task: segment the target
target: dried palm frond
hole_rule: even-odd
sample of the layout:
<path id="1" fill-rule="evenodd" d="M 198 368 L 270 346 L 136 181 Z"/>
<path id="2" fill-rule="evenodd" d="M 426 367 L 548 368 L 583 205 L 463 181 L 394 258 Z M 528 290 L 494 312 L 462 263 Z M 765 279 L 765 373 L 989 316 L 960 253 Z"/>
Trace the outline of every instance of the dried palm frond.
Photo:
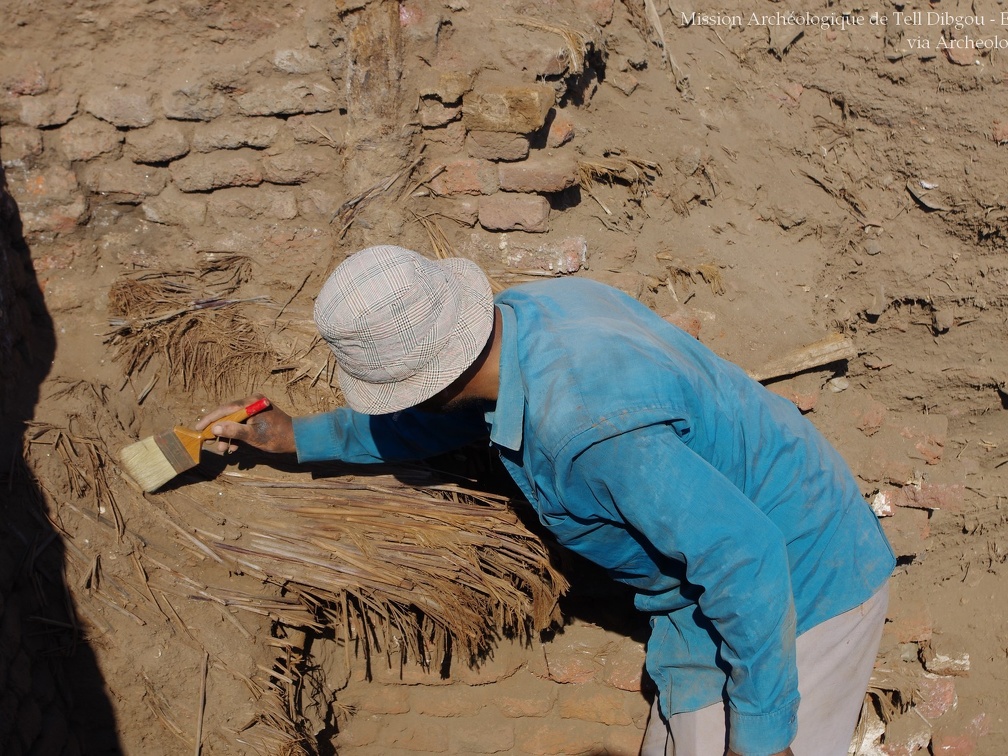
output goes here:
<path id="1" fill-rule="evenodd" d="M 552 565 L 542 542 L 527 531 L 503 499 L 457 488 L 422 491 L 399 485 L 377 486 L 340 478 L 288 482 L 234 474 L 220 479 L 226 496 L 255 502 L 239 540 L 205 538 L 205 542 L 219 557 L 249 573 L 278 584 L 342 632 L 347 644 L 360 644 L 368 661 L 375 650 L 437 668 L 443 663 L 452 639 L 476 662 L 501 634 L 512 634 L 524 640 L 557 619 L 557 600 L 568 584 Z"/>
<path id="2" fill-rule="evenodd" d="M 695 278 L 699 278 L 710 287 L 712 294 L 721 295 L 726 292 L 723 277 L 717 265 L 709 263 L 703 263 L 692 265 L 686 262 L 672 254 L 665 252 L 656 253 L 656 259 L 670 263 L 669 268 L 669 276 L 673 285 L 692 282 Z"/>
<path id="3" fill-rule="evenodd" d="M 614 150 L 597 159 L 578 161 L 578 178 L 580 187 L 588 192 L 595 183 L 603 182 L 608 184 L 619 183 L 629 185 L 638 198 L 646 197 L 650 186 L 662 172 L 659 164 L 645 159 L 622 155 L 619 151 Z"/>
<path id="4" fill-rule="evenodd" d="M 520 18 L 513 21 L 518 24 L 525 27 L 559 35 L 564 40 L 564 48 L 563 53 L 569 63 L 571 74 L 580 75 L 584 70 L 586 57 L 592 40 L 590 35 L 564 26 L 558 26 L 527 18 Z"/>

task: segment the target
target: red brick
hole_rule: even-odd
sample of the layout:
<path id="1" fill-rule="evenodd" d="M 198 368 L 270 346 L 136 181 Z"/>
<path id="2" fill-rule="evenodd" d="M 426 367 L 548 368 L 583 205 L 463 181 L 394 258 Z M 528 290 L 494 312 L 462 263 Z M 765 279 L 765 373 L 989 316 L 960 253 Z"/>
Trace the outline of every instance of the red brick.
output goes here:
<path id="1" fill-rule="evenodd" d="M 462 159 L 446 163 L 443 171 L 430 182 L 430 187 L 435 194 L 444 195 L 457 195 L 461 194 L 478 195 L 491 195 L 499 189 L 499 183 L 496 165 L 487 161 L 472 159 Z"/>
<path id="2" fill-rule="evenodd" d="M 685 332 L 698 339 L 701 328 L 701 321 L 692 311 L 684 307 L 681 307 L 674 312 L 664 317 L 665 320 Z"/>
<path id="3" fill-rule="evenodd" d="M 557 148 L 567 143 L 572 140 L 575 134 L 575 128 L 573 122 L 569 119 L 561 115 L 556 115 L 550 123 L 547 136 L 547 147 L 552 148 Z"/>
<path id="4" fill-rule="evenodd" d="M 559 692 L 558 709 L 559 716 L 564 719 L 574 719 L 611 725 L 630 725 L 634 721 L 625 708 L 625 700 L 630 694 L 610 688 L 606 688 L 593 685 L 579 685 L 569 686 Z"/>
<path id="5" fill-rule="evenodd" d="M 933 510 L 939 509 L 954 513 L 962 512 L 964 506 L 965 486 L 961 484 L 935 484 L 923 483 L 919 486 L 911 485 L 902 487 L 895 499 L 896 506 L 902 506 Z"/>
<path id="6" fill-rule="evenodd" d="M 801 412 L 805 413 L 813 411 L 818 405 L 820 394 L 818 391 L 809 391 L 799 392 L 788 386 L 774 384 L 767 388 L 773 392 L 793 403 Z"/>
<path id="7" fill-rule="evenodd" d="M 578 172 L 577 165 L 572 154 L 562 156 L 538 157 L 515 163 L 503 163 L 499 165 L 500 186 L 504 191 L 523 192 L 552 193 L 562 191 L 577 184 Z"/>
<path id="8" fill-rule="evenodd" d="M 87 217 L 87 202 L 79 187 L 74 172 L 58 166 L 54 166 L 41 171 L 29 170 L 20 175 L 13 172 L 8 174 L 10 192 L 18 204 L 25 233 L 70 231 Z"/>
<path id="9" fill-rule="evenodd" d="M 887 412 L 887 408 L 881 403 L 873 400 L 870 405 L 862 414 L 857 425 L 858 429 L 869 436 L 874 435 L 883 425 Z"/>
<path id="10" fill-rule="evenodd" d="M 920 697 L 915 704 L 918 712 L 928 721 L 934 720 L 956 707 L 957 703 L 957 697 L 954 680 L 948 677 L 926 674 L 919 680 L 919 687 Z"/>
<path id="11" fill-rule="evenodd" d="M 497 161 L 513 161 L 525 159 L 529 155 L 530 144 L 527 136 L 505 132 L 473 131 L 468 134 L 466 142 L 467 152 L 471 157 Z"/>
<path id="12" fill-rule="evenodd" d="M 19 96 L 44 94 L 49 88 L 48 78 L 37 62 L 32 62 L 17 67 L 12 72 L 9 68 L 5 73 L 2 86 L 8 93 Z"/>
<path id="13" fill-rule="evenodd" d="M 913 456 L 922 459 L 927 465 L 937 465 L 941 460 L 943 456 L 945 443 L 944 439 L 926 435 L 917 442 L 914 447 L 918 454 Z"/>
<path id="14" fill-rule="evenodd" d="M 499 193 L 482 199 L 479 208 L 479 224 L 489 231 L 500 231 L 520 230 L 530 232 L 547 232 L 550 207 L 548 201 L 539 194 L 530 194 Z"/>
<path id="15" fill-rule="evenodd" d="M 936 756 L 970 756 L 976 751 L 976 738 L 970 733 L 949 730 L 934 733 L 931 743 L 931 755 Z"/>
<path id="16" fill-rule="evenodd" d="M 885 628 L 885 632 L 894 636 L 899 643 L 920 642 L 928 640 L 933 636 L 933 625 L 929 609 L 925 606 L 907 601 L 891 602 Z"/>

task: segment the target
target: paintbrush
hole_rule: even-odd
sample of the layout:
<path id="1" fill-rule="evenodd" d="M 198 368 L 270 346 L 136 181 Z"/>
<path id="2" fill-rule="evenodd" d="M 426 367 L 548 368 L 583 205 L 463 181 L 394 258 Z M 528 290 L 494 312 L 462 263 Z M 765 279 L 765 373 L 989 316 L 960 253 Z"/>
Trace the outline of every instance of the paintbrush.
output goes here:
<path id="1" fill-rule="evenodd" d="M 203 443 L 215 437 L 209 429 L 218 423 L 227 421 L 240 422 L 270 406 L 269 399 L 262 398 L 237 411 L 215 421 L 202 431 L 197 431 L 183 427 L 176 427 L 132 444 L 121 450 L 119 460 L 124 470 L 145 492 L 153 491 L 166 483 L 177 475 L 197 465 Z"/>

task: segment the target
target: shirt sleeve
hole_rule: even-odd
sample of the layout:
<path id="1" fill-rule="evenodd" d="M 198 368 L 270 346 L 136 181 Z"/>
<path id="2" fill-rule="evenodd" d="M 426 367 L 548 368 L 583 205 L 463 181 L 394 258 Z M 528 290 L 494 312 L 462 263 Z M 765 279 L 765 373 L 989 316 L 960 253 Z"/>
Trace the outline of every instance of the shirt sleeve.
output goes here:
<path id="1" fill-rule="evenodd" d="M 590 489 L 582 493 L 607 512 L 603 515 L 628 524 L 661 554 L 683 565 L 688 582 L 701 590 L 697 604 L 722 638 L 721 656 L 731 666 L 726 689 L 729 707 L 729 746 L 741 754 L 770 754 L 785 749 L 796 735 L 799 696 L 795 644 L 796 623 L 785 535 L 726 477 L 686 445 L 670 426 L 662 424 L 629 431 L 592 445 L 574 460 L 571 480 L 582 478 Z"/>
<path id="2" fill-rule="evenodd" d="M 482 410 L 464 410 L 448 413 L 432 413 L 410 410 L 384 415 L 364 415 L 346 407 L 325 413 L 294 418 L 293 425 L 298 462 L 337 461 L 356 464 L 409 461 L 424 459 L 462 447 L 488 435 Z"/>

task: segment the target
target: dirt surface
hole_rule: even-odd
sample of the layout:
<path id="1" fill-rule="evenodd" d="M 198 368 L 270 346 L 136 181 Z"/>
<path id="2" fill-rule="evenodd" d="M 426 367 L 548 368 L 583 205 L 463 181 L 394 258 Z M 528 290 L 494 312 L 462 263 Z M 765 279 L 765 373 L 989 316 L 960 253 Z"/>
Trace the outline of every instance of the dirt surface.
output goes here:
<path id="1" fill-rule="evenodd" d="M 750 370 L 837 333 L 854 344 L 846 358 L 767 383 L 797 403 L 844 454 L 883 521 L 900 558 L 863 753 L 1004 754 L 1008 748 L 1008 422 L 1008 185 L 1006 181 L 1008 20 L 995 0 L 908 5 L 740 2 L 727 13 L 674 0 L 479 3 L 474 0 L 333 3 L 13 2 L 0 9 L 0 139 L 6 183 L 15 203 L 4 264 L 20 272 L 0 301 L 15 336 L 3 358 L 31 381 L 4 378 L 24 396 L 5 408 L 5 422 L 28 419 L 26 465 L 13 464 L 2 539 L 14 558 L 2 580 L 8 626 L 16 603 L 23 641 L 0 646 L 0 672 L 24 658 L 58 682 L 24 685 L 70 703 L 61 746 L 40 745 L 42 726 L 0 724 L 10 752 L 179 753 L 201 732 L 205 754 L 278 749 L 289 723 L 262 714 L 273 689 L 286 690 L 270 670 L 306 648 L 283 621 L 283 592 L 206 554 L 207 532 L 236 540 L 251 506 L 234 483 L 188 478 L 170 494 L 142 497 L 125 483 L 109 452 L 259 386 L 292 412 L 312 412 L 339 403 L 338 387 L 327 384 L 327 354 L 311 341 L 311 301 L 331 267 L 360 247 L 390 241 L 435 255 L 437 246 L 476 259 L 501 285 L 566 270 L 620 287 L 690 331 L 713 350 Z M 549 205 L 543 232 L 493 230 L 487 196 L 511 200 L 512 192 L 458 188 L 456 161 L 471 155 L 452 124 L 474 123 L 451 95 L 451 81 L 463 92 L 542 85 L 556 94 L 547 122 L 527 131 L 534 155 L 597 170 L 551 188 L 518 190 Z M 172 353 L 160 346 L 131 362 L 114 285 L 146 275 L 185 286 L 186 301 L 221 292 L 242 303 L 226 309 L 267 334 L 236 361 L 224 343 L 203 352 Z M 333 673 L 311 692 L 314 747 L 353 753 L 355 719 L 340 709 L 340 682 Z M 26 305 L 41 290 L 47 315 Z M 262 460 L 240 456 L 232 471 Z M 294 76 L 294 106 L 282 105 Z M 550 124 L 571 129 L 564 143 Z M 25 514 L 35 501 L 46 518 Z"/>

